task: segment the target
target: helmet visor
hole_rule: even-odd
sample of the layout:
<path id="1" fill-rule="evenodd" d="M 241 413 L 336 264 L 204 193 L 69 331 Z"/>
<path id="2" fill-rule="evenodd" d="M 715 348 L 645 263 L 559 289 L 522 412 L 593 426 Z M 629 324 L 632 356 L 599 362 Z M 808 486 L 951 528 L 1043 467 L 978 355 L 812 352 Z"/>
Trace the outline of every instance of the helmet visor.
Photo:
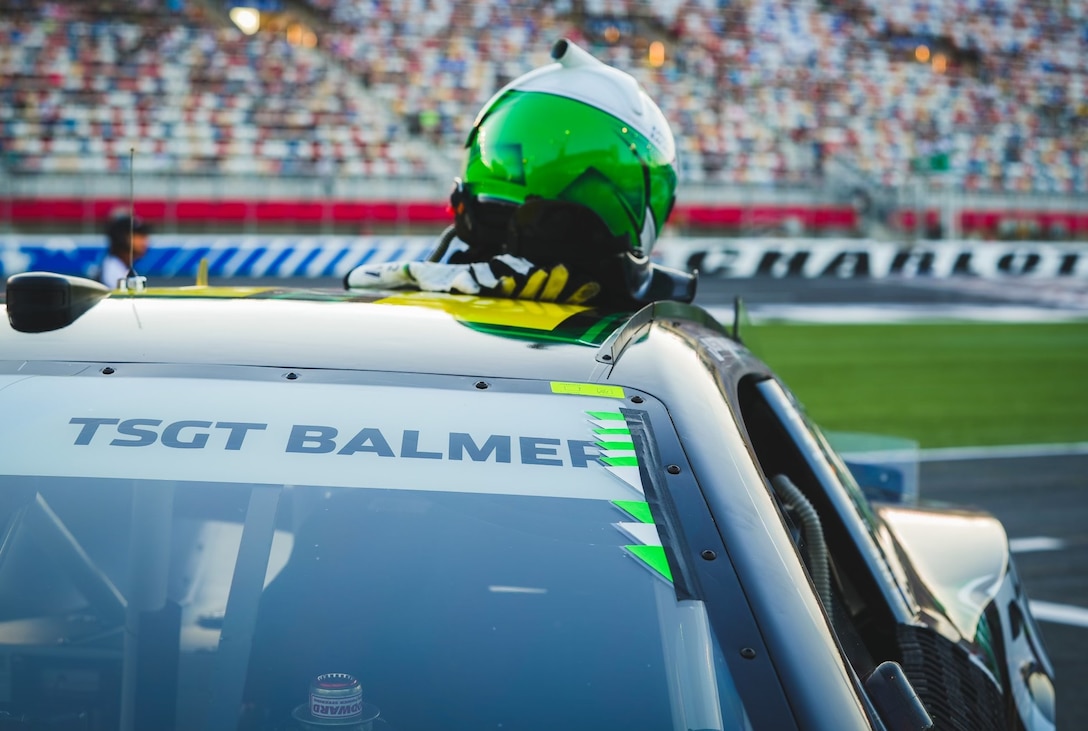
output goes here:
<path id="1" fill-rule="evenodd" d="M 624 236 L 628 250 L 643 249 L 648 230 L 651 243 L 671 210 L 677 178 L 673 164 L 655 144 L 618 118 L 589 104 L 548 93 L 510 91 L 495 102 L 478 122 L 469 137 L 464 180 L 476 195 L 521 204 L 535 197 L 583 205 L 598 215 L 613 236 Z"/>

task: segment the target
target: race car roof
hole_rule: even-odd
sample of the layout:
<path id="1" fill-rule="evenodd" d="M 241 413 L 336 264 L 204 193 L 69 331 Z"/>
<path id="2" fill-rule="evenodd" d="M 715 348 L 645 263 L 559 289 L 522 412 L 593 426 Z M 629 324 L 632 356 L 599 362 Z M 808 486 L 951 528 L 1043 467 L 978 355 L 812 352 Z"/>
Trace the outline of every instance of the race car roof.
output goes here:
<path id="1" fill-rule="evenodd" d="M 110 294 L 65 326 L 45 332 L 20 332 L 9 322 L 0 328 L 0 352 L 6 360 L 221 364 L 316 368 L 356 369 L 558 378 L 585 380 L 601 365 L 594 355 L 608 337 L 629 319 L 629 313 L 602 314 L 586 307 L 415 292 L 366 295 L 328 290 L 193 287 Z"/>

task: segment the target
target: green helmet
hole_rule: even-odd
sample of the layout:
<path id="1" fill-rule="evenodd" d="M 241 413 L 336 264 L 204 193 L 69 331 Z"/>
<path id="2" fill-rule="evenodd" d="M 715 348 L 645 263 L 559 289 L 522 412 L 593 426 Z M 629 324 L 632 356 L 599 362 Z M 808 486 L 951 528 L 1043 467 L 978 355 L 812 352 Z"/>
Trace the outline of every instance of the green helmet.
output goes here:
<path id="1" fill-rule="evenodd" d="M 529 72 L 504 87 L 481 110 L 468 137 L 464 171 L 451 196 L 457 234 L 481 259 L 499 253 L 512 253 L 540 263 L 557 262 L 596 265 L 607 261 L 607 269 L 621 269 L 628 288 L 637 289 L 646 275 L 649 254 L 674 204 L 677 182 L 675 142 L 665 117 L 632 76 L 601 62 L 568 40 L 559 40 L 551 52 L 556 62 Z"/>

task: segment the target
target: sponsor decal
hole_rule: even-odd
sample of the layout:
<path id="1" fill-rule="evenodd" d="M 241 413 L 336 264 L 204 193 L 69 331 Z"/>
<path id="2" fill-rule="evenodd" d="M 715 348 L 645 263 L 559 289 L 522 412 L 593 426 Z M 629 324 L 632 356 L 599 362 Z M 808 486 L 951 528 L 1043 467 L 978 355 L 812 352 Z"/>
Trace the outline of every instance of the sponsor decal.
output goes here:
<path id="1" fill-rule="evenodd" d="M 115 435 L 108 442 L 109 446 L 130 447 L 148 446 L 157 442 L 167 447 L 182 449 L 202 449 L 207 447 L 213 435 L 217 437 L 214 447 L 232 451 L 240 450 L 249 432 L 255 430 L 265 430 L 268 424 L 244 422 L 189 420 L 174 421 L 164 426 L 161 419 L 136 418 L 132 419 L 89 417 L 72 417 L 68 423 L 81 427 L 73 444 L 82 446 L 91 444 L 101 427 L 107 427 L 106 432 Z"/>
<path id="2" fill-rule="evenodd" d="M 601 444 L 595 440 L 562 439 L 557 437 L 497 434 L 476 435 L 466 432 L 427 432 L 415 429 L 391 430 L 368 426 L 346 432 L 332 425 L 295 424 L 273 429 L 278 449 L 285 453 L 320 455 L 369 455 L 383 458 L 505 463 L 545 466 L 584 468 L 598 460 Z M 252 444 L 251 433 L 270 431 L 267 423 L 188 419 L 169 422 L 156 418 L 70 417 L 68 424 L 77 428 L 72 441 L 73 446 L 148 447 L 156 444 L 173 449 L 239 451 Z M 268 442 L 258 445 L 262 451 L 267 450 Z M 613 459 L 608 451 L 603 461 Z"/>
<path id="3" fill-rule="evenodd" d="M 640 498 L 643 494 L 643 489 L 637 454 L 630 431 L 623 414 L 618 411 L 587 411 L 586 413 L 598 452 L 598 460 L 609 472 L 638 493 Z"/>
<path id="4" fill-rule="evenodd" d="M 932 241 L 910 245 L 854 239 L 749 239 L 672 239 L 659 245 L 655 254 L 664 264 L 687 270 L 698 270 L 702 276 L 733 278 L 761 277 L 782 278 L 827 278 L 850 279 L 897 277 L 976 277 L 997 279 L 1015 277 L 1088 277 L 1088 245 L 1067 243 Z"/>
<path id="5" fill-rule="evenodd" d="M 634 542 L 623 547 L 626 552 L 638 559 L 640 563 L 671 584 L 673 579 L 663 545 L 649 506 L 645 501 L 625 500 L 613 500 L 612 504 L 625 513 L 625 520 L 613 525 Z"/>
<path id="6" fill-rule="evenodd" d="M 559 382 L 551 382 L 551 389 L 552 393 L 587 396 L 594 396 L 612 398 L 624 398 L 624 392 L 622 387 L 599 384 L 594 384 Z"/>
<path id="7" fill-rule="evenodd" d="M 97 378 L 93 388 L 81 377 L 0 375 L 0 391 L 5 410 L 26 415 L 18 422 L 0 423 L 0 440 L 8 447 L 1 471 L 7 475 L 47 475 L 95 478 L 233 482 L 557 497 L 579 499 L 616 499 L 631 495 L 631 488 L 613 478 L 603 462 L 599 438 L 587 428 L 586 410 L 613 408 L 623 402 L 612 398 L 551 393 L 548 384 L 537 384 L 531 392 L 482 392 L 463 382 L 458 390 L 367 384 L 221 381 L 213 378 Z"/>

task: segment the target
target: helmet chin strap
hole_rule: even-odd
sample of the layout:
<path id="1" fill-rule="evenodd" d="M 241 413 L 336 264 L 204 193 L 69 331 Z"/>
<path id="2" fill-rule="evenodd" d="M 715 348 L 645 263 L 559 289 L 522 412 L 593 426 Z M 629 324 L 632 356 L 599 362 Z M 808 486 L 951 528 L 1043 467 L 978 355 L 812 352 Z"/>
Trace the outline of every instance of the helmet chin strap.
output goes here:
<path id="1" fill-rule="evenodd" d="M 644 224 L 640 233 L 639 240 L 640 248 L 644 254 L 648 254 L 656 241 L 657 235 L 656 223 L 651 209 L 647 206 L 644 216 Z"/>

